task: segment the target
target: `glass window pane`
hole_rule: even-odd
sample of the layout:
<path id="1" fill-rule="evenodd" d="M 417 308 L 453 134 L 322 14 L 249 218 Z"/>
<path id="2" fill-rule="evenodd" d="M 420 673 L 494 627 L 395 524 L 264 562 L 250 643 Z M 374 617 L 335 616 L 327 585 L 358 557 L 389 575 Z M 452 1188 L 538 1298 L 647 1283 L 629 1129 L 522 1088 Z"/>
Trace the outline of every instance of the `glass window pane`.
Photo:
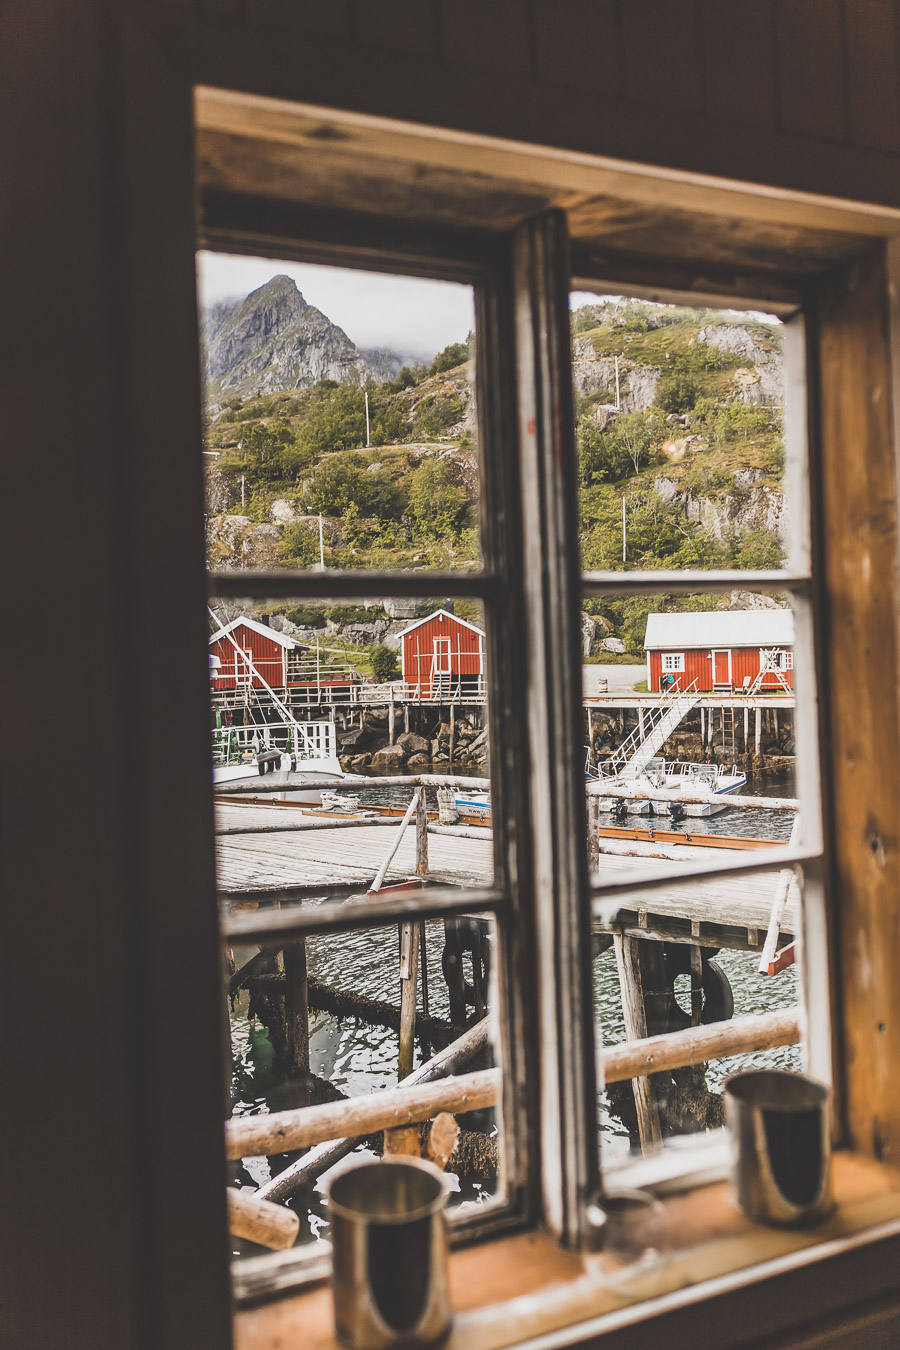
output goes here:
<path id="1" fill-rule="evenodd" d="M 370 597 L 359 601 L 217 601 L 211 608 L 209 642 L 213 768 L 216 796 L 219 887 L 232 901 L 252 902 L 259 891 L 278 891 L 282 902 L 354 895 L 419 876 L 431 884 L 482 887 L 493 884 L 485 618 L 479 601 L 440 597 L 424 600 Z"/>
<path id="2" fill-rule="evenodd" d="M 602 1034 L 601 1059 L 608 1068 L 600 1105 L 601 1144 L 608 1162 L 629 1151 L 652 1151 L 655 1129 L 663 1142 L 677 1136 L 709 1131 L 724 1124 L 721 1090 L 726 1075 L 745 1068 L 776 1067 L 800 1070 L 806 1065 L 806 1050 L 800 1042 L 802 987 L 795 943 L 800 921 L 801 883 L 792 870 L 781 869 L 740 877 L 725 876 L 650 887 L 621 897 L 621 907 L 611 922 L 594 924 L 594 1008 Z M 646 1036 L 666 1038 L 654 1052 L 654 1064 L 663 1068 L 651 1075 L 633 1076 L 616 1051 Z M 693 1027 L 713 1040 L 690 1053 L 687 1032 Z M 767 929 L 780 895 L 779 928 L 766 947 Z"/>
<path id="3" fill-rule="evenodd" d="M 793 478 L 785 473 L 785 326 L 771 315 L 657 304 L 622 297 L 574 293 L 570 296 L 583 567 L 594 570 L 763 569 L 781 568 L 795 552 L 789 532 L 806 516 L 801 502 L 785 500 L 788 481 L 794 498 Z"/>
<path id="4" fill-rule="evenodd" d="M 300 1221 L 292 1245 L 310 1246 L 329 1234 L 322 1186 L 345 1158 L 411 1150 L 439 1161 L 452 1176 L 451 1211 L 468 1212 L 502 1193 L 499 1077 L 483 1073 L 501 1063 L 497 1037 L 497 927 L 490 915 L 474 913 L 461 917 L 335 933 L 313 933 L 301 941 L 236 944 L 226 947 L 231 1041 L 231 1102 L 229 1132 L 229 1182 L 247 1197 L 284 1206 Z M 479 1109 L 454 1112 L 452 1083 L 445 1089 L 446 1101 L 405 1130 L 386 1132 L 367 1108 L 382 1109 L 377 1098 L 409 1077 L 409 1086 L 477 1072 Z M 325 1103 L 337 1105 L 338 1126 L 311 1136 L 313 1125 L 302 1109 Z M 258 1255 L 265 1246 L 245 1233 L 232 1239 L 235 1256 Z M 454 1147 L 454 1121 L 443 1120 L 435 1136 L 430 1137 L 428 1121 L 443 1112 L 458 1116 L 459 1138 Z M 274 1123 L 267 1117 L 285 1111 L 293 1114 Z M 294 1133 L 272 1136 L 275 1123 Z"/>
<path id="5" fill-rule="evenodd" d="M 215 568 L 261 567 L 415 569 L 477 568 L 481 565 L 478 531 L 478 451 L 474 375 L 474 290 L 459 283 L 203 252 L 197 260 L 201 306 L 209 565 Z"/>
<path id="6" fill-rule="evenodd" d="M 798 708 L 794 680 L 810 678 L 812 652 L 797 649 L 801 641 L 788 595 L 733 590 L 725 593 L 586 597 L 582 617 L 584 637 L 583 691 L 586 770 L 589 798 L 594 797 L 595 869 L 603 873 L 612 860 L 624 856 L 681 860 L 733 858 L 737 851 L 788 841 L 796 821 Z"/>

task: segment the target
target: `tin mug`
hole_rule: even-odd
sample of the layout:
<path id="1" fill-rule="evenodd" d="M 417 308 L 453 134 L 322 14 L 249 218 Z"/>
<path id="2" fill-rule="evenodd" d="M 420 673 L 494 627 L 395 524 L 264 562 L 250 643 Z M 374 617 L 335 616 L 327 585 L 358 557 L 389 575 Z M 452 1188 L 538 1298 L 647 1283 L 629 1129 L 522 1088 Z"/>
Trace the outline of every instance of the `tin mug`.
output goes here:
<path id="1" fill-rule="evenodd" d="M 445 1210 L 449 1188 L 445 1175 L 429 1162 L 417 1158 L 388 1156 L 378 1161 L 366 1161 L 333 1177 L 326 1191 L 331 1223 L 333 1291 L 335 1326 L 339 1339 L 353 1350 L 383 1350 L 436 1345 L 448 1335 L 452 1319 L 447 1288 L 447 1243 Z"/>
<path id="2" fill-rule="evenodd" d="M 815 1223 L 832 1213 L 830 1103 L 829 1088 L 812 1078 L 783 1070 L 752 1070 L 732 1075 L 725 1083 L 725 1114 L 732 1141 L 732 1183 L 739 1208 L 753 1220 L 780 1226 L 803 1226 Z"/>

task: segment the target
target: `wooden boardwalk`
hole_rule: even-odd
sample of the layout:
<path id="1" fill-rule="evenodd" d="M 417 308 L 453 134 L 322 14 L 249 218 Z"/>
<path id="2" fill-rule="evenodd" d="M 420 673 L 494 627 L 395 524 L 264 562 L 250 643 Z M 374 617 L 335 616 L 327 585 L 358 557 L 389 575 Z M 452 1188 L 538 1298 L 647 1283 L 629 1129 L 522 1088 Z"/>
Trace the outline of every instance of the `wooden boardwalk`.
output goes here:
<path id="1" fill-rule="evenodd" d="M 340 825 L 299 811 L 289 814 L 275 806 L 220 804 L 216 805 L 218 882 L 222 891 L 251 898 L 254 891 L 294 887 L 343 886 L 365 890 L 371 883 L 399 826 L 396 819 Z M 779 874 L 778 870 L 744 877 L 718 876 L 708 880 L 670 881 L 663 887 L 623 896 L 621 922 L 649 936 L 667 929 L 701 932 L 708 942 L 720 936 L 730 945 L 754 949 L 764 940 Z M 492 841 L 487 833 L 473 837 L 429 831 L 429 878 L 435 882 L 482 887 L 493 882 Z M 672 865 L 657 858 L 600 853 L 597 876 L 608 881 L 633 877 L 635 867 L 649 874 Z M 415 873 L 415 829 L 409 827 L 387 873 L 386 881 L 397 881 Z M 796 879 L 791 884 L 782 925 L 784 934 L 794 934 L 799 898 Z M 685 863 L 691 863 L 701 851 L 685 848 Z M 743 856 L 721 850 L 717 857 Z"/>
<path id="2" fill-rule="evenodd" d="M 217 828 L 242 824 L 251 829 L 275 823 L 286 827 L 276 832 L 220 835 L 217 839 L 217 868 L 219 889 L 231 893 L 298 886 L 348 886 L 364 890 L 370 886 L 400 824 L 397 820 L 324 829 L 314 816 L 296 813 L 302 819 L 285 821 L 285 812 L 275 807 L 216 804 Z M 489 837 L 469 839 L 429 833 L 429 877 L 434 881 L 480 887 L 491 884 L 493 877 L 492 842 Z M 415 874 L 415 828 L 408 828 L 387 873 L 386 881 L 396 881 Z"/>

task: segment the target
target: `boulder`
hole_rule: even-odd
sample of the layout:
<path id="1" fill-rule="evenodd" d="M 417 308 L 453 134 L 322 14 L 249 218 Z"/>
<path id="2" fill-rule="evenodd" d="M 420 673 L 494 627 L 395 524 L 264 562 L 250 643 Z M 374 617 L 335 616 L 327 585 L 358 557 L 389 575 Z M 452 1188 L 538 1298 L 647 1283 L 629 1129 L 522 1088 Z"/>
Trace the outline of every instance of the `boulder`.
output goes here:
<path id="1" fill-rule="evenodd" d="M 618 654 L 625 654 L 626 650 L 625 643 L 620 639 L 613 637 L 607 637 L 602 640 L 600 645 L 602 650 Z"/>
<path id="2" fill-rule="evenodd" d="M 378 773 L 385 773 L 401 771 L 405 766 L 407 755 L 405 748 L 399 744 L 392 746 L 383 747 L 374 753 L 371 760 L 371 768 Z"/>
<path id="3" fill-rule="evenodd" d="M 417 772 L 429 769 L 431 765 L 431 755 L 423 753 L 416 753 L 409 758 L 407 766 L 411 771 Z"/>
<path id="4" fill-rule="evenodd" d="M 403 748 L 407 755 L 423 755 L 430 756 L 431 746 L 429 741 L 422 736 L 412 732 L 404 732 L 397 739 L 397 745 Z"/>

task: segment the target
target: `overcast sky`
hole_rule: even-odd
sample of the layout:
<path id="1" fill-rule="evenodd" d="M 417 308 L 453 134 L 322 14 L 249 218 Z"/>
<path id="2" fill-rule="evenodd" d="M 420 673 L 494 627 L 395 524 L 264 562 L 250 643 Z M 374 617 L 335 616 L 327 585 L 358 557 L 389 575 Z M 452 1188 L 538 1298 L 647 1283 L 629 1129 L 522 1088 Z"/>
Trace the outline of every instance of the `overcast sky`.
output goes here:
<path id="1" fill-rule="evenodd" d="M 383 347 L 428 360 L 450 343 L 464 341 L 469 331 L 474 329 L 474 303 L 471 288 L 460 284 L 322 266 L 203 252 L 198 255 L 198 282 L 201 304 L 205 305 L 230 297 L 242 298 L 280 273 L 292 277 L 306 300 L 342 328 L 359 348 Z"/>

